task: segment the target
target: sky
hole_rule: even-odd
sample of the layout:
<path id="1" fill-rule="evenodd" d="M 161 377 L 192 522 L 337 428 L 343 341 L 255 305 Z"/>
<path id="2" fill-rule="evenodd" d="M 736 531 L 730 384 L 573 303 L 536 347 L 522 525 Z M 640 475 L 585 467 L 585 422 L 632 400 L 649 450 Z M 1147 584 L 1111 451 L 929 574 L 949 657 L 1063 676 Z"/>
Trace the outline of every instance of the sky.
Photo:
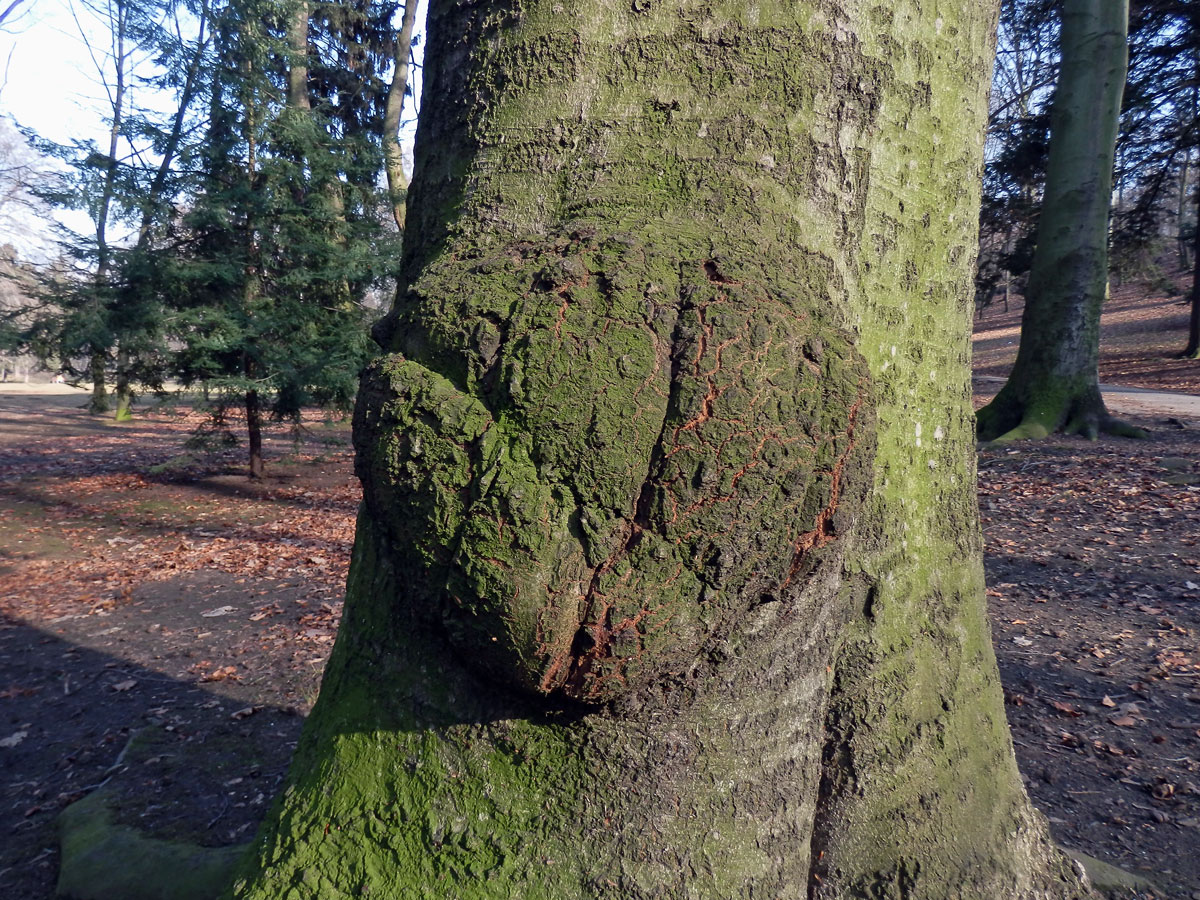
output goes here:
<path id="1" fill-rule="evenodd" d="M 9 116 L 50 139 L 65 142 L 73 137 L 103 136 L 103 121 L 100 111 L 106 103 L 92 63 L 67 0 L 28 0 L 19 18 L 6 22 L 0 32 L 0 57 L 3 67 L 0 79 L 0 114 Z M 78 21 L 101 47 L 105 36 L 91 17 L 82 14 Z"/>
<path id="2" fill-rule="evenodd" d="M 17 14 L 0 25 L 0 114 L 50 140 L 64 144 L 76 139 L 89 139 L 103 145 L 106 138 L 105 114 L 110 109 L 98 66 L 105 65 L 108 33 L 105 23 L 78 0 L 25 0 Z M 0 234 L 0 244 L 11 243 L 27 258 L 43 259 L 54 254 L 55 234 L 53 221 L 28 216 L 12 233 Z M 76 231 L 87 234 L 92 228 L 89 218 L 82 211 L 56 211 L 53 219 Z M 133 101 L 153 105 L 153 96 L 135 96 Z M 10 221 L 3 226 L 8 230 L 15 228 Z"/>

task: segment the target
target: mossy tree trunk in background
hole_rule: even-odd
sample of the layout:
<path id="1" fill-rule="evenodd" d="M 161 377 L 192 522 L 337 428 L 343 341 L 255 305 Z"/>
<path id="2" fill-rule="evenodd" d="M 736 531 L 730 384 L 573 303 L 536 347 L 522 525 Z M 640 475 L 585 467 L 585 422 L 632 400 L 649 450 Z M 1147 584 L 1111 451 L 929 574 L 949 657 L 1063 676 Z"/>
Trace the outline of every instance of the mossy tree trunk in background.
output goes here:
<path id="1" fill-rule="evenodd" d="M 233 889 L 238 898 L 835 898 L 1073 898 L 1086 893 L 1025 798 L 1012 755 L 984 610 L 967 358 L 982 138 L 995 11 L 987 0 L 941 3 L 535 0 L 517 5 L 434 0 L 429 12 L 426 78 L 406 239 L 405 287 L 382 334 L 388 351 L 364 376 L 354 425 L 364 497 L 341 632 L 289 779 Z"/>
<path id="2" fill-rule="evenodd" d="M 1098 384 L 1100 316 L 1108 285 L 1108 227 L 1113 181 L 1114 151 L 1127 62 L 1128 0 L 1063 0 L 1060 73 L 1051 113 L 1051 135 L 1045 187 L 1034 256 L 1028 283 L 1017 359 L 1006 383 L 994 400 L 978 412 L 978 433 L 981 440 L 1039 438 L 1056 431 L 1096 437 L 1101 431 L 1131 435 L 1139 432 L 1107 415 Z"/>

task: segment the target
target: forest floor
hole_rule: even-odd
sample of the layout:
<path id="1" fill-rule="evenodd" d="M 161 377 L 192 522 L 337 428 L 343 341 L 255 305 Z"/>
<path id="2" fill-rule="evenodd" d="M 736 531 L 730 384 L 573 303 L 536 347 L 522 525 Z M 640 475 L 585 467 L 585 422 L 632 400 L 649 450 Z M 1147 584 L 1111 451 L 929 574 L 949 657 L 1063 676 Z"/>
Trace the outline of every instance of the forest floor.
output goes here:
<path id="1" fill-rule="evenodd" d="M 258 484 L 244 479 L 241 449 L 189 453 L 183 444 L 203 419 L 185 406 L 150 406 L 125 425 L 91 419 L 79 407 L 84 397 L 63 387 L 0 388 L 0 877 L 7 897 L 50 899 L 59 860 L 53 823 L 62 807 L 96 790 L 108 791 L 122 820 L 157 833 L 215 846 L 246 841 L 277 790 L 305 714 L 311 707 L 339 617 L 357 499 L 347 422 L 314 417 L 299 434 L 280 428 L 267 439 L 268 477 Z M 1054 439 L 980 451 L 980 490 L 994 635 L 1016 747 L 1028 788 L 1062 844 L 1150 878 L 1162 888 L 1139 896 L 1200 898 L 1200 487 L 1200 419 L 1164 406 L 1121 407 L 1113 408 L 1153 431 L 1150 441 Z M 1185 307 L 1129 291 L 1116 293 L 1105 322 L 1105 378 L 1130 386 L 1200 394 L 1200 363 L 1171 361 Z M 1013 356 L 1019 309 L 994 311 L 977 324 L 977 402 L 995 390 Z"/>

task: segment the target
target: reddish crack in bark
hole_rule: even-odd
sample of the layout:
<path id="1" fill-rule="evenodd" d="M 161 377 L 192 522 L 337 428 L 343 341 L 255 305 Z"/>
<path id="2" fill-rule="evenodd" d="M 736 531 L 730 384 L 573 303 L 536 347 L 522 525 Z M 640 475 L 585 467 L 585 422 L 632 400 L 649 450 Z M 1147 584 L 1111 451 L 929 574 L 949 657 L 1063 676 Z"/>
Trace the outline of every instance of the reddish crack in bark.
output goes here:
<path id="1" fill-rule="evenodd" d="M 843 471 L 846 463 L 856 446 L 855 430 L 856 420 L 864 398 L 864 389 L 860 381 L 858 396 L 848 413 L 848 423 L 845 435 L 848 439 L 847 446 L 830 471 L 831 482 L 829 502 L 819 515 L 815 527 L 799 536 L 793 543 L 795 552 L 789 572 L 782 586 L 786 588 L 799 571 L 805 558 L 810 551 L 823 547 L 836 537 L 832 527 L 832 521 L 840 501 Z"/>

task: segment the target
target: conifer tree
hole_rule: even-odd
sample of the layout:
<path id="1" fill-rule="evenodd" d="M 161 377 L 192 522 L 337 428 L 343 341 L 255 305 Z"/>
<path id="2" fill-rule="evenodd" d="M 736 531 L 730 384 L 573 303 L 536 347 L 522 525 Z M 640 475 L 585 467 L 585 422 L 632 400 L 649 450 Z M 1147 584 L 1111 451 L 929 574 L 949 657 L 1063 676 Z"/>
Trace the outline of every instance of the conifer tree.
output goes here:
<path id="1" fill-rule="evenodd" d="M 183 225 L 186 239 L 179 241 L 171 288 L 177 302 L 176 333 L 183 342 L 179 370 L 185 383 L 203 383 L 215 392 L 219 409 L 239 405 L 246 416 L 251 478 L 263 475 L 262 427 L 266 418 L 296 419 L 305 404 L 349 405 L 366 352 L 368 322 L 360 301 L 366 286 L 390 273 L 390 250 L 380 222 L 385 208 L 375 183 L 382 164 L 377 107 L 370 99 L 382 83 L 369 64 L 379 54 L 361 53 L 357 75 L 338 72 L 339 83 L 318 91 L 320 73 L 336 68 L 336 61 L 322 68 L 312 35 L 329 25 L 314 14 L 332 4 L 279 3 L 268 0 L 234 0 L 223 7 L 217 21 L 215 60 L 198 193 Z M 334 36 L 324 43 L 340 47 L 342 38 Z"/>

